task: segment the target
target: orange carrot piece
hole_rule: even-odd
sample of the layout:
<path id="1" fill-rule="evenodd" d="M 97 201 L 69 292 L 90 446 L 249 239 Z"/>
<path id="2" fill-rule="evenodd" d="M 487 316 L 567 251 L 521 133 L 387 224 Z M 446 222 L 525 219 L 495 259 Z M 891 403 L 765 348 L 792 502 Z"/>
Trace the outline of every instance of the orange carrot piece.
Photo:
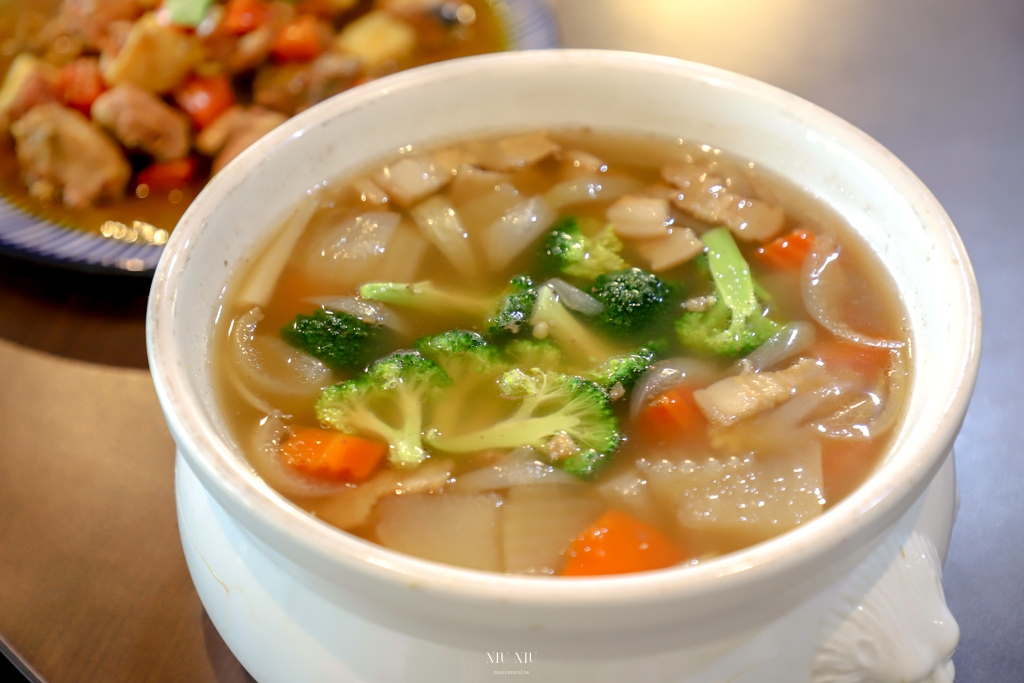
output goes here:
<path id="1" fill-rule="evenodd" d="M 677 564 L 686 559 L 686 552 L 656 529 L 620 511 L 612 509 L 606 512 L 572 542 L 566 554 L 567 563 L 562 576 L 591 576 L 628 573 L 656 570 Z"/>
<path id="2" fill-rule="evenodd" d="M 779 270 L 793 270 L 801 268 L 813 245 L 815 235 L 807 230 L 797 229 L 786 235 L 780 237 L 761 247 L 757 251 L 758 258 L 766 265 Z"/>
<path id="3" fill-rule="evenodd" d="M 190 157 L 184 159 L 162 163 L 154 163 L 140 171 L 137 177 L 137 183 L 147 185 L 151 190 L 161 191 L 181 188 L 189 183 L 195 174 L 196 166 L 195 158 Z"/>
<path id="4" fill-rule="evenodd" d="M 197 128 L 202 129 L 215 120 L 235 103 L 234 93 L 227 75 L 220 75 L 209 77 L 195 77 L 175 92 L 175 99 L 179 106 L 189 114 Z"/>
<path id="5" fill-rule="evenodd" d="M 640 432 L 646 435 L 651 440 L 660 442 L 677 440 L 703 427 L 706 421 L 693 398 L 693 389 L 685 387 L 676 387 L 662 394 L 650 402 L 638 421 Z"/>
<path id="6" fill-rule="evenodd" d="M 277 36 L 272 47 L 272 53 L 279 61 L 309 61 L 315 59 L 320 53 L 323 47 L 321 39 L 321 31 L 317 18 L 311 14 L 303 14 L 285 26 Z"/>
<path id="7" fill-rule="evenodd" d="M 222 25 L 229 32 L 239 35 L 252 31 L 262 26 L 269 19 L 269 6 L 262 0 L 227 0 Z"/>
<path id="8" fill-rule="evenodd" d="M 97 57 L 86 57 L 72 61 L 60 69 L 57 76 L 56 89 L 63 102 L 70 107 L 74 108 L 89 116 L 93 102 L 106 90 L 106 86 L 101 76 Z"/>
<path id="9" fill-rule="evenodd" d="M 814 351 L 818 358 L 830 369 L 841 368 L 847 368 L 864 375 L 883 370 L 889 366 L 889 350 L 884 348 L 877 348 L 833 338 L 818 344 Z"/>
<path id="10" fill-rule="evenodd" d="M 298 471 L 317 478 L 358 483 L 366 480 L 374 473 L 388 449 L 386 444 L 330 430 L 305 427 L 294 427 L 290 438 L 281 445 L 281 453 L 285 463 Z"/>

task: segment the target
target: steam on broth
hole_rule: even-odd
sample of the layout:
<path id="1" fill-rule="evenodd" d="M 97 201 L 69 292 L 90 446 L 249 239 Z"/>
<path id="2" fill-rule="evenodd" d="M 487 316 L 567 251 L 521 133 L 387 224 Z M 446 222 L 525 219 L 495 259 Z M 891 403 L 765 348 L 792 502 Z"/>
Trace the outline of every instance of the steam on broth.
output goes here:
<path id="1" fill-rule="evenodd" d="M 532 132 L 403 154 L 327 186 L 303 202 L 228 293 L 217 339 L 217 362 L 223 410 L 252 466 L 271 486 L 319 519 L 376 543 L 426 559 L 496 572 L 573 576 L 637 572 L 703 560 L 755 544 L 814 519 L 868 478 L 894 432 L 909 383 L 909 340 L 902 306 L 879 262 L 830 209 L 774 176 L 706 145 L 584 131 Z"/>

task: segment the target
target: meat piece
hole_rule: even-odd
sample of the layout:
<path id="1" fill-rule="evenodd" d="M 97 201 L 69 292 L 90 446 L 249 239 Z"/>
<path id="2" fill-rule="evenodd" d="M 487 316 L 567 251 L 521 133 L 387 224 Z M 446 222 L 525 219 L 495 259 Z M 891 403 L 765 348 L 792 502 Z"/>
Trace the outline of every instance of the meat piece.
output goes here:
<path id="1" fill-rule="evenodd" d="M 774 407 L 788 400 L 797 390 L 815 382 L 823 375 L 823 369 L 812 360 L 804 358 L 785 370 L 774 372 L 744 373 L 721 380 L 706 388 L 694 392 L 694 398 L 698 406 L 711 423 L 722 426 L 728 426 L 752 415 Z"/>
<path id="2" fill-rule="evenodd" d="M 199 151 L 209 156 L 215 156 L 212 171 L 216 173 L 250 145 L 288 119 L 285 115 L 256 106 L 247 109 L 237 106 L 233 106 L 207 127 L 197 136 L 196 146 Z"/>
<path id="3" fill-rule="evenodd" d="M 225 64 L 227 69 L 233 73 L 237 73 L 253 69 L 265 61 L 269 55 L 276 37 L 283 27 L 295 18 L 295 8 L 290 4 L 283 2 L 273 2 L 270 7 L 267 22 L 256 29 L 245 34 L 238 39 L 234 53 L 230 55 Z"/>
<path id="4" fill-rule="evenodd" d="M 325 53 L 312 62 L 283 64 L 268 64 L 259 68 L 253 83 L 253 96 L 255 104 L 289 115 L 297 113 L 349 87 L 362 70 L 360 60 L 347 55 Z"/>
<path id="5" fill-rule="evenodd" d="M 122 48 L 113 57 L 109 51 L 101 56 L 101 68 L 104 79 L 109 85 L 131 84 L 153 93 L 160 94 L 168 92 L 181 84 L 191 69 L 202 58 L 202 50 L 196 38 L 173 26 L 161 24 L 151 12 L 133 24 Z"/>
<path id="6" fill-rule="evenodd" d="M 760 200 L 741 196 L 730 191 L 726 181 L 709 173 L 707 169 L 695 164 L 673 164 L 662 168 L 662 178 L 680 190 L 674 198 L 675 205 L 682 210 L 707 223 L 725 225 L 738 239 L 762 242 L 773 236 L 783 227 L 784 213 L 781 207 L 768 205 Z"/>
<path id="7" fill-rule="evenodd" d="M 58 70 L 27 53 L 21 53 L 15 58 L 8 71 L 0 93 L 0 125 L 4 130 L 35 106 L 58 100 L 56 89 Z"/>
<path id="8" fill-rule="evenodd" d="M 125 147 L 142 151 L 152 156 L 158 161 L 163 162 L 181 159 L 187 155 L 190 147 L 190 125 L 187 117 L 152 94 L 133 85 L 126 84 L 117 86 L 99 96 L 93 104 L 91 112 L 94 121 L 112 133 Z"/>
<path id="9" fill-rule="evenodd" d="M 59 17 L 63 23 L 63 27 L 72 35 L 81 37 L 89 48 L 97 48 L 113 22 L 121 20 L 133 20 L 141 15 L 143 8 L 138 0 L 64 0 Z"/>
<path id="10" fill-rule="evenodd" d="M 351 56 L 332 53 L 325 53 L 314 60 L 310 68 L 310 79 L 306 98 L 308 107 L 343 91 L 351 86 L 361 71 L 361 64 L 359 60 Z"/>
<path id="11" fill-rule="evenodd" d="M 64 204 L 73 208 L 86 206 L 105 198 L 115 198 L 121 195 L 132 171 L 118 145 L 79 112 L 56 103 L 47 103 L 32 109 L 10 127 L 15 140 L 17 159 L 33 194 L 62 191 Z"/>

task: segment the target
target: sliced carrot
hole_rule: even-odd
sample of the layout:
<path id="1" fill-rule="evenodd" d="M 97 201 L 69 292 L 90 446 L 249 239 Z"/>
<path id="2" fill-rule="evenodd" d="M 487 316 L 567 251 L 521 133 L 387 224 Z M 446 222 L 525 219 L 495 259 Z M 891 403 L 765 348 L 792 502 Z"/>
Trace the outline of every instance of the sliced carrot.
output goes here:
<path id="1" fill-rule="evenodd" d="M 867 375 L 887 368 L 889 363 L 889 349 L 872 347 L 835 338 L 832 338 L 818 344 L 813 351 L 828 369 L 848 368 L 862 375 Z"/>
<path id="2" fill-rule="evenodd" d="M 281 445 L 281 452 L 284 462 L 298 471 L 317 478 L 358 483 L 366 480 L 374 473 L 388 449 L 386 444 L 328 430 L 304 427 L 294 427 L 290 438 Z"/>
<path id="3" fill-rule="evenodd" d="M 179 106 L 189 114 L 198 129 L 204 128 L 215 120 L 235 103 L 234 93 L 230 81 L 226 75 L 221 75 L 206 77 L 195 77 L 190 80 L 175 93 L 175 99 Z"/>
<path id="4" fill-rule="evenodd" d="M 101 76 L 97 57 L 86 57 L 72 61 L 60 69 L 57 76 L 56 89 L 64 103 L 71 107 L 77 109 L 89 117 L 92 103 L 106 90 L 106 86 Z"/>
<path id="5" fill-rule="evenodd" d="M 783 270 L 793 270 L 801 268 L 814 243 L 814 234 L 806 230 L 798 229 L 786 235 L 780 237 L 761 247 L 757 251 L 758 258 L 765 264 L 773 268 Z"/>
<path id="6" fill-rule="evenodd" d="M 184 159 L 162 163 L 154 163 L 140 171 L 137 177 L 137 183 L 147 185 L 151 190 L 161 191 L 181 188 L 189 183 L 194 176 L 196 168 L 196 158 L 189 157 Z"/>
<path id="7" fill-rule="evenodd" d="M 826 501 L 834 501 L 842 499 L 860 485 L 868 476 L 876 464 L 878 453 L 876 444 L 866 441 L 840 441 L 827 443 L 822 454 L 823 489 Z"/>
<path id="8" fill-rule="evenodd" d="M 323 47 L 320 25 L 316 17 L 311 14 L 303 14 L 285 26 L 275 39 L 272 48 L 272 53 L 279 61 L 309 61 L 314 59 L 319 55 Z"/>
<path id="9" fill-rule="evenodd" d="M 651 401 L 638 420 L 639 431 L 650 440 L 660 442 L 678 440 L 693 432 L 702 428 L 706 422 L 693 397 L 693 389 L 686 387 L 676 387 L 662 394 Z"/>
<path id="10" fill-rule="evenodd" d="M 656 529 L 633 518 L 625 513 L 614 509 L 606 512 L 572 542 L 566 554 L 567 563 L 562 576 L 591 576 L 630 573 L 660 569 L 680 563 L 686 558 L 686 552 Z"/>
<path id="11" fill-rule="evenodd" d="M 239 35 L 255 30 L 265 24 L 269 17 L 269 5 L 262 0 L 227 0 L 222 25 L 229 32 Z"/>

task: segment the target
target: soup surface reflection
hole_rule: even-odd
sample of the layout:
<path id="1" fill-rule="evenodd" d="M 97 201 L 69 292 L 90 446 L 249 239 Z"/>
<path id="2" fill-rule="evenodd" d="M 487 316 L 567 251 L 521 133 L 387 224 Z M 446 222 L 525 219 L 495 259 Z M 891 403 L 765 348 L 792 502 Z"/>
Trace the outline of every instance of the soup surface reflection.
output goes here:
<path id="1" fill-rule="evenodd" d="M 758 543 L 813 520 L 868 478 L 895 432 L 909 382 L 910 344 L 903 307 L 879 262 L 832 210 L 773 175 L 704 144 L 582 131 L 530 132 L 405 153 L 321 188 L 303 202 L 236 281 L 225 298 L 215 355 L 224 412 L 252 467 L 275 489 L 324 522 L 401 552 L 462 567 L 519 574 L 586 576 L 644 571 L 700 561 Z"/>

